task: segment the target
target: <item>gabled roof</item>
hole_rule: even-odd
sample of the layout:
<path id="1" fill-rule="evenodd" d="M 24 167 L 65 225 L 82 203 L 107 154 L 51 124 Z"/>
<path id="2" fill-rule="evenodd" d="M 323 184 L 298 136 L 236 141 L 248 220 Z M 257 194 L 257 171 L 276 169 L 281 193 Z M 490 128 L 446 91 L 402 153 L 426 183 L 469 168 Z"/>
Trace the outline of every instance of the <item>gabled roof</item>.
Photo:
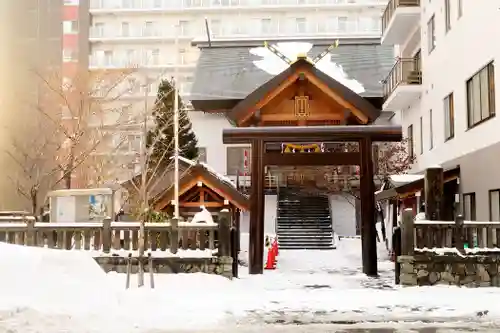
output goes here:
<path id="1" fill-rule="evenodd" d="M 377 191 L 375 194 L 376 201 L 385 200 L 393 198 L 405 197 L 424 190 L 425 182 L 424 175 L 420 174 L 413 174 L 411 175 L 398 175 L 390 176 L 384 183 L 381 190 Z M 453 180 L 460 176 L 460 167 L 456 167 L 451 169 L 445 170 L 443 175 L 445 183 Z"/>
<path id="2" fill-rule="evenodd" d="M 179 163 L 183 165 L 185 171 L 181 176 L 179 184 L 180 189 L 184 188 L 187 190 L 195 186 L 198 186 L 193 181 L 199 178 L 202 179 L 203 183 L 216 193 L 232 204 L 240 209 L 245 211 L 249 209 L 249 198 L 238 190 L 233 182 L 227 178 L 219 174 L 205 163 L 199 163 L 183 158 L 179 158 Z M 153 206 L 162 205 L 167 202 L 170 203 L 174 198 L 174 186 L 170 186 L 163 191 L 157 194 L 152 200 Z M 193 186 L 189 186 L 191 183 Z"/>
<path id="3" fill-rule="evenodd" d="M 253 91 L 274 77 L 254 64 L 263 58 L 252 54 L 251 50 L 256 47 L 264 45 L 262 41 L 251 44 L 247 42 L 245 44 L 225 45 L 221 47 L 214 43 L 212 47 L 200 47 L 200 53 L 195 72 L 193 85 L 189 97 L 195 110 L 229 110 L 239 101 L 244 99 Z M 393 47 L 380 45 L 380 39 L 364 40 L 357 39 L 352 41 L 341 39 L 340 45 L 331 52 L 331 61 L 342 67 L 349 77 L 361 83 L 365 89 L 361 96 L 367 98 L 383 98 L 383 81 L 395 63 Z M 334 42 L 333 40 L 304 40 L 315 44 L 307 55 L 313 58 Z M 274 42 L 268 39 L 269 44 Z"/>
<path id="4" fill-rule="evenodd" d="M 291 64 L 288 68 L 265 83 L 256 89 L 245 98 L 238 103 L 228 114 L 230 120 L 237 122 L 245 116 L 253 106 L 263 99 L 266 95 L 276 89 L 287 80 L 298 73 L 303 71 L 318 79 L 321 83 L 325 85 L 341 98 L 346 101 L 365 116 L 367 117 L 369 124 L 379 117 L 381 110 L 376 108 L 368 101 L 344 85 L 315 67 L 316 66 L 305 58 L 300 58 Z"/>

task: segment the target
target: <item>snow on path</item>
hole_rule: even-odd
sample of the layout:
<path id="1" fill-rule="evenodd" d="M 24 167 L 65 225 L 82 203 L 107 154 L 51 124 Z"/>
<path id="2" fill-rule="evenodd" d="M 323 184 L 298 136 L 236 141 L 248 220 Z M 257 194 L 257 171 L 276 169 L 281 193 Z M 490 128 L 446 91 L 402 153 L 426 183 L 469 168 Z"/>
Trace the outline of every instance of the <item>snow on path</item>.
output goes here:
<path id="1" fill-rule="evenodd" d="M 104 274 L 88 254 L 76 251 L 66 251 L 24 247 L 0 243 L 0 332 L 39 333 L 67 332 L 74 333 L 107 333 L 111 332 L 132 333 L 159 333 L 182 329 L 197 332 L 208 330 L 212 332 L 235 331 L 235 324 L 249 332 L 266 324 L 296 324 L 275 331 L 292 332 L 300 331 L 285 328 L 300 325 L 325 324 L 321 327 L 361 321 L 434 320 L 443 322 L 452 320 L 489 321 L 500 318 L 500 308 L 496 306 L 500 290 L 494 288 L 472 289 L 450 287 L 404 288 L 393 285 L 392 263 L 379 261 L 380 278 L 369 278 L 361 274 L 360 243 L 358 239 L 343 239 L 338 244 L 338 249 L 330 251 L 281 251 L 277 271 L 267 271 L 261 276 L 248 276 L 246 268 L 241 267 L 241 278 L 231 281 L 218 276 L 202 274 L 155 275 L 156 289 L 136 288 L 136 276 L 132 278 L 132 288 L 124 291 L 125 275 L 116 273 Z"/>

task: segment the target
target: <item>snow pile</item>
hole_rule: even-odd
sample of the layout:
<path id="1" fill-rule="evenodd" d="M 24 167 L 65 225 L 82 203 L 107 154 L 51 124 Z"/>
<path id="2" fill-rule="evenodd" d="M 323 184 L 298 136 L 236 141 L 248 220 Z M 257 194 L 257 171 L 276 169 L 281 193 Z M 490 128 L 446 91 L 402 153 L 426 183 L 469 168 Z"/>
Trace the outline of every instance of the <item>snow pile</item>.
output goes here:
<path id="1" fill-rule="evenodd" d="M 316 68 L 358 94 L 365 92 L 364 86 L 357 80 L 349 78 L 342 66 L 335 63 L 332 60 L 331 54 L 329 53 L 315 64 Z M 262 59 L 253 62 L 255 66 L 272 75 L 278 75 L 290 66 L 266 47 L 258 47 L 250 49 L 251 54 L 262 57 Z M 298 55 L 309 53 L 313 47 L 313 44 L 305 42 L 281 42 L 273 46 L 293 62 L 293 61 L 297 60 Z"/>
<path id="2" fill-rule="evenodd" d="M 89 255 L 83 251 L 65 251 L 0 244 L 0 331 L 51 333 L 55 332 L 132 333 L 166 332 L 170 330 L 182 329 L 200 332 L 210 329 L 215 333 L 236 325 L 255 327 L 268 323 L 325 324 L 356 321 L 449 320 L 491 321 L 500 317 L 500 310 L 497 305 L 500 292 L 498 288 L 473 289 L 450 287 L 404 288 L 394 285 L 393 264 L 387 261 L 379 261 L 380 278 L 370 278 L 361 273 L 361 244 L 359 239 L 337 239 L 337 249 L 329 251 L 280 251 L 277 271 L 266 271 L 262 276 L 249 276 L 243 267 L 240 271 L 240 279 L 230 280 L 214 275 L 198 274 L 155 274 L 155 289 L 148 289 L 149 278 L 147 274 L 145 288 L 137 288 L 136 275 L 132 276 L 131 289 L 125 290 L 125 274 L 104 274 Z"/>

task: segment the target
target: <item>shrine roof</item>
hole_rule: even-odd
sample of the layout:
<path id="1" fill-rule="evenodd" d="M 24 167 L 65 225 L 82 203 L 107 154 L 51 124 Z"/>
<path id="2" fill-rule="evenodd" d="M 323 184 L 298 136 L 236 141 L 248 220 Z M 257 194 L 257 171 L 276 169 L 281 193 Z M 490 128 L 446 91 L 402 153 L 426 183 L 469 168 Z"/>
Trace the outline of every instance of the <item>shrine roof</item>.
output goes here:
<path id="1" fill-rule="evenodd" d="M 263 41 L 258 43 L 234 44 L 222 44 L 214 42 L 211 48 L 206 45 L 198 45 L 201 51 L 195 72 L 193 85 L 189 96 L 194 109 L 205 111 L 214 110 L 229 110 L 255 90 L 279 74 L 271 71 L 260 63 L 265 57 L 256 54 L 259 48 L 263 48 Z M 344 40 L 340 39 L 339 46 L 330 51 L 329 61 L 334 65 L 340 66 L 348 77 L 360 83 L 365 89 L 359 95 L 366 98 L 383 98 L 383 93 L 382 81 L 395 63 L 393 47 L 381 46 L 378 39 L 358 40 Z M 312 46 L 308 53 L 308 57 L 313 58 L 325 50 L 332 43 L 331 39 L 320 41 L 311 41 Z M 290 41 L 277 41 L 281 42 L 292 42 Z"/>
<path id="2" fill-rule="evenodd" d="M 218 173 L 212 168 L 205 163 L 201 163 L 180 157 L 179 162 L 180 169 L 183 170 L 180 175 L 179 188 L 183 188 L 197 186 L 193 181 L 200 179 L 206 185 L 232 204 L 242 210 L 248 210 L 249 206 L 249 198 L 237 189 L 236 185 L 228 178 Z M 157 203 L 164 202 L 170 202 L 174 197 L 174 186 L 169 186 L 169 187 L 160 192 L 153 198 L 152 203 L 155 207 Z M 189 186 L 189 184 L 194 184 L 193 186 Z"/>

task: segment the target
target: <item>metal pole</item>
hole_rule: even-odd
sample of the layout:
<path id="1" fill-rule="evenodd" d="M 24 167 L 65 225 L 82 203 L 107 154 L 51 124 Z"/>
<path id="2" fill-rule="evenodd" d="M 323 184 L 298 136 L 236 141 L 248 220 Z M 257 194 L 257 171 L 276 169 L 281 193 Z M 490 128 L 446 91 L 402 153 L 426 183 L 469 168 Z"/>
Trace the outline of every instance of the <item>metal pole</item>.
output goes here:
<path id="1" fill-rule="evenodd" d="M 176 37 L 175 35 L 175 46 L 174 87 L 174 201 L 175 203 L 174 218 L 179 219 L 179 88 L 178 68 L 179 46 L 179 42 L 178 38 L 179 30 L 179 24 L 175 28 Z"/>

